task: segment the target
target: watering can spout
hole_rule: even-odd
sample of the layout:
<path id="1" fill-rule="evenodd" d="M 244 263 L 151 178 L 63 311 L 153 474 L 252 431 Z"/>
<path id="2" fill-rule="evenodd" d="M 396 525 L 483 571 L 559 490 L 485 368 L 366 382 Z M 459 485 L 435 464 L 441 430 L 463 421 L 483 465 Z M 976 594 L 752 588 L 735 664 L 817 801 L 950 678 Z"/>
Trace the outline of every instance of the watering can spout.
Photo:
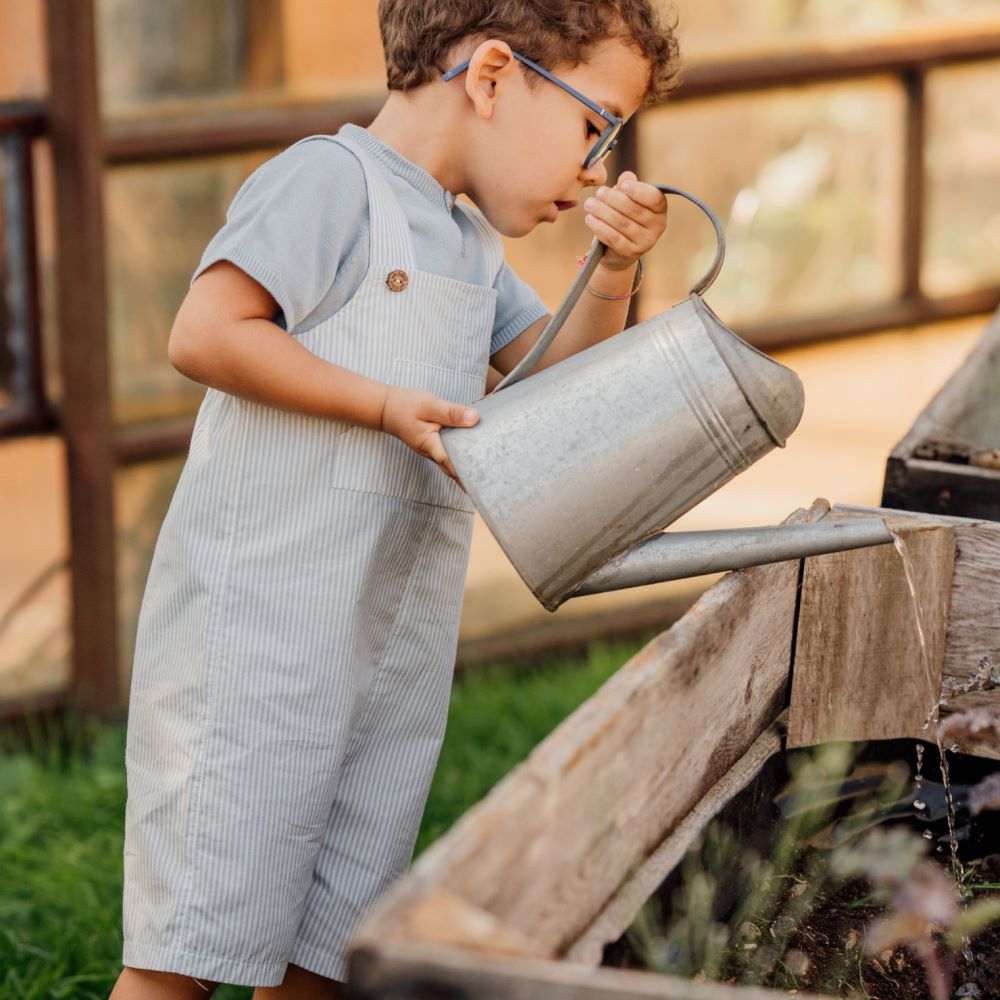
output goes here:
<path id="1" fill-rule="evenodd" d="M 869 518 L 853 521 L 727 530 L 660 533 L 640 543 L 603 566 L 585 580 L 572 596 L 579 596 L 795 559 L 868 546 L 893 543 L 893 536 L 881 518 Z"/>

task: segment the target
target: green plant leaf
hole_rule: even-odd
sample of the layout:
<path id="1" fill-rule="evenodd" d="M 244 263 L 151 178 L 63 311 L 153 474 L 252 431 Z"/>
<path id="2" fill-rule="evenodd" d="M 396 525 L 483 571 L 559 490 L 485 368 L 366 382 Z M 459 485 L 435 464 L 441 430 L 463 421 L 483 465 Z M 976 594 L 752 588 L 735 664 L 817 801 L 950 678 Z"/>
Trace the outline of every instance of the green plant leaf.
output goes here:
<path id="1" fill-rule="evenodd" d="M 963 939 L 973 937 L 985 930 L 994 923 L 1000 922 L 1000 898 L 993 897 L 975 901 L 962 911 L 957 919 L 949 930 L 945 937 L 946 946 L 953 951 L 958 950 L 962 945 Z"/>

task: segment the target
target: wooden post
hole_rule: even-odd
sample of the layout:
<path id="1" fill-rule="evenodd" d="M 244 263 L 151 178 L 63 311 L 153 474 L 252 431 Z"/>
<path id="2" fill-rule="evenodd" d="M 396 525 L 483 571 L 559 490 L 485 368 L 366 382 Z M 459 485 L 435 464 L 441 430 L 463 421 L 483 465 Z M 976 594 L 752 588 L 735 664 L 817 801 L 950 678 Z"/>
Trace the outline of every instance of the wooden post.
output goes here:
<path id="1" fill-rule="evenodd" d="M 115 467 L 112 444 L 103 204 L 103 149 L 98 99 L 94 2 L 90 0 L 46 0 L 47 34 L 50 78 L 49 123 L 54 165 L 58 263 L 57 297 L 61 373 L 63 385 L 61 421 L 67 454 L 70 521 L 73 655 L 72 704 L 85 711 L 108 712 L 119 707 L 113 489 Z"/>
<path id="2" fill-rule="evenodd" d="M 955 555 L 955 532 L 949 525 L 915 525 L 911 520 L 905 528 L 900 521 L 894 525 L 912 564 L 909 579 L 898 551 L 890 544 L 806 559 L 799 613 L 789 722 L 788 747 L 809 746 L 831 741 L 930 736 L 923 726 L 930 719 L 941 693 L 943 660 Z"/>

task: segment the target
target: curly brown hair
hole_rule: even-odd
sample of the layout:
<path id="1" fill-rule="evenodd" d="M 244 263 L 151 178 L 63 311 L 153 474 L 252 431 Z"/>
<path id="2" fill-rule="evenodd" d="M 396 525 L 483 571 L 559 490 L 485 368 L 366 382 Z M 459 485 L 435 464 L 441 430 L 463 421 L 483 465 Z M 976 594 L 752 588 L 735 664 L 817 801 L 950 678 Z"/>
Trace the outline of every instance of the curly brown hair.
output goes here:
<path id="1" fill-rule="evenodd" d="M 405 91 L 431 81 L 444 70 L 443 59 L 456 44 L 469 37 L 496 37 L 548 69 L 563 65 L 575 66 L 586 60 L 589 49 L 606 39 L 620 38 L 648 60 L 652 69 L 645 99 L 646 104 L 661 102 L 679 82 L 679 49 L 675 33 L 676 19 L 672 11 L 669 16 L 658 7 L 657 0 L 379 0 L 378 11 L 390 90 Z M 528 83 L 535 86 L 539 78 L 529 73 Z"/>

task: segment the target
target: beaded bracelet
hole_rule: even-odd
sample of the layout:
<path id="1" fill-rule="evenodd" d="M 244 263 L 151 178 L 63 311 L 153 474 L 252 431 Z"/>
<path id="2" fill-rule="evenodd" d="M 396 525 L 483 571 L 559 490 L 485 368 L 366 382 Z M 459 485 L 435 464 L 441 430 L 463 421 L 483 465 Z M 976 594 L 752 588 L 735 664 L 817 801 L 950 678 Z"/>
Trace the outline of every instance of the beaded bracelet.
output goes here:
<path id="1" fill-rule="evenodd" d="M 644 266 L 643 261 L 640 257 L 637 262 L 638 264 L 638 270 L 631 291 L 623 295 L 609 295 L 594 290 L 588 283 L 586 287 L 587 291 L 597 298 L 607 301 L 626 301 L 632 298 L 636 294 L 642 283 L 644 275 Z M 578 258 L 578 262 L 582 265 L 586 258 Z"/>

